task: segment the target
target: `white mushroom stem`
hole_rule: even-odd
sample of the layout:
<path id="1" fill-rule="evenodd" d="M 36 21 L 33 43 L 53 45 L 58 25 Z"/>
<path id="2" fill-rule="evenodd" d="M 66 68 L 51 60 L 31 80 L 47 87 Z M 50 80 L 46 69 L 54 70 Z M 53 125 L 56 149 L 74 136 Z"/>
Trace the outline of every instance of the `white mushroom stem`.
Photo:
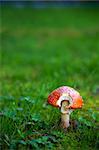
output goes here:
<path id="1" fill-rule="evenodd" d="M 63 128 L 68 128 L 70 124 L 69 125 L 70 115 L 69 114 L 65 114 L 61 113 L 61 123 Z"/>
<path id="2" fill-rule="evenodd" d="M 70 115 L 71 111 L 69 109 L 65 109 L 67 108 L 65 107 L 69 105 L 69 102 L 65 100 L 65 102 L 64 100 L 61 104 L 61 124 L 63 128 L 68 128 L 70 124 L 69 123 L 70 119 Z"/>

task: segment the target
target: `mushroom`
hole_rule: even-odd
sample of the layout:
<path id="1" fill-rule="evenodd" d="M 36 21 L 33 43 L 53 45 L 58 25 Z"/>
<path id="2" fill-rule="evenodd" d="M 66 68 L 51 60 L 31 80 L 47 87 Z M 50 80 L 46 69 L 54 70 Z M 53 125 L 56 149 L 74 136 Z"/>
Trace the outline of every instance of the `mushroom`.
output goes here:
<path id="1" fill-rule="evenodd" d="M 48 97 L 48 103 L 53 106 L 56 107 L 60 108 L 61 114 L 61 124 L 62 128 L 67 129 L 70 125 L 70 116 L 71 112 L 75 110 L 76 109 L 82 108 L 83 102 L 83 100 L 79 93 L 80 92 L 78 92 L 74 89 L 70 87 L 66 86 L 61 86 L 63 87 L 60 87 L 53 91 L 51 93 Z"/>

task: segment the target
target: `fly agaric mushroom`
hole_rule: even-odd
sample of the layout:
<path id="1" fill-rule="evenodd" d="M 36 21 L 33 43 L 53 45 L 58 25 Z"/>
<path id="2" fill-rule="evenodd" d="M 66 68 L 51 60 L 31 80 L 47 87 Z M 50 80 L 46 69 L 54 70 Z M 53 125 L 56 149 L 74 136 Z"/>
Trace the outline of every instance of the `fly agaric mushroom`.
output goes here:
<path id="1" fill-rule="evenodd" d="M 55 107 L 59 107 L 61 111 L 61 124 L 63 128 L 68 128 L 70 124 L 70 116 L 71 112 L 75 109 L 82 108 L 83 102 L 83 100 L 79 93 L 80 92 L 78 92 L 74 89 L 70 87 L 66 86 L 61 86 L 63 87 L 60 87 L 53 91 L 51 93 L 48 97 L 48 103 L 53 106 Z"/>

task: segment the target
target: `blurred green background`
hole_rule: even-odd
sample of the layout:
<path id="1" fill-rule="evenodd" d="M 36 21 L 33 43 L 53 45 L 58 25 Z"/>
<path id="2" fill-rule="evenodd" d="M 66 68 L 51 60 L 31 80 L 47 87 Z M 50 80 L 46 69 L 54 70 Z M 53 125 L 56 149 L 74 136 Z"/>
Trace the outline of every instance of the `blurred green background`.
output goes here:
<path id="1" fill-rule="evenodd" d="M 35 9 L 27 7 L 23 8 L 19 8 L 3 6 L 1 8 L 1 18 L 2 18 L 0 26 L 1 42 L 1 69 L 0 73 L 1 87 L 1 130 L 2 128 L 1 136 L 2 144 L 3 148 L 17 145 L 16 143 L 21 143 L 22 147 L 29 145 L 33 148 L 50 149 L 50 145 L 52 149 L 65 149 L 66 146 L 68 150 L 78 149 L 82 147 L 82 149 L 97 149 L 98 145 L 97 140 L 97 130 L 96 132 L 98 118 L 97 115 L 98 111 L 99 91 L 99 8 L 59 8 Z M 47 108 L 45 108 L 44 104 L 47 100 L 47 97 L 50 92 L 56 88 L 63 85 L 71 86 L 76 89 L 80 92 L 84 100 L 84 105 L 83 109 L 75 112 L 72 117 L 84 123 L 84 128 L 79 128 L 76 132 L 71 130 L 66 134 L 63 133 L 60 128 L 57 127 L 57 122 L 59 119 L 60 114 L 58 110 L 50 106 Z M 38 135 L 36 137 L 32 135 L 34 139 L 41 138 L 41 144 L 37 141 L 31 144 L 23 143 L 25 142 L 23 137 L 22 137 L 25 131 L 24 124 L 34 121 L 36 120 L 37 125 L 29 128 L 31 133 L 35 131 L 47 133 L 47 135 L 53 136 L 53 133 L 56 134 L 54 138 L 55 138 L 59 135 L 61 139 L 59 137 L 59 143 L 56 142 L 56 144 L 48 138 L 50 144 L 46 143 L 46 138 L 44 143 L 42 136 Z M 48 123 L 48 126 L 43 124 L 42 120 Z M 53 125 L 56 132 L 53 132 Z M 82 137 L 82 138 L 78 140 L 78 137 Z M 22 140 L 24 141 L 19 142 L 18 140 Z M 42 123 L 42 127 L 40 128 L 41 123 Z M 37 144 L 35 147 L 35 143 Z M 14 144 L 13 139 L 15 142 Z"/>

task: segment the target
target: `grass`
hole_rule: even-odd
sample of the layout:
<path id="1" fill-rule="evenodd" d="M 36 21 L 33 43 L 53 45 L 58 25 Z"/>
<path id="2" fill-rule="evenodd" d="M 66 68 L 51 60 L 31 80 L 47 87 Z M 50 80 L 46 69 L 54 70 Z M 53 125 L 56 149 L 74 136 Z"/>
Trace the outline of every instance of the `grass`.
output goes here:
<path id="1" fill-rule="evenodd" d="M 1 89 L 1 94 L 0 98 L 1 102 L 1 111 L 0 115 L 1 121 L 1 149 L 34 149 L 73 150 L 94 150 L 98 149 L 98 120 L 99 122 L 98 113 L 99 89 L 99 13 L 99 9 L 75 9 L 35 9 L 27 8 L 21 9 L 5 7 L 1 7 L 2 12 L 1 15 L 2 19 L 0 32 L 1 36 L 1 69 L 0 73 Z M 80 92 L 84 100 L 84 106 L 82 110 L 77 110 L 71 114 L 71 118 L 78 121 L 78 128 L 75 130 L 71 127 L 66 134 L 59 126 L 60 114 L 59 110 L 50 106 L 45 105 L 49 93 L 56 88 L 63 85 L 71 86 Z"/>

